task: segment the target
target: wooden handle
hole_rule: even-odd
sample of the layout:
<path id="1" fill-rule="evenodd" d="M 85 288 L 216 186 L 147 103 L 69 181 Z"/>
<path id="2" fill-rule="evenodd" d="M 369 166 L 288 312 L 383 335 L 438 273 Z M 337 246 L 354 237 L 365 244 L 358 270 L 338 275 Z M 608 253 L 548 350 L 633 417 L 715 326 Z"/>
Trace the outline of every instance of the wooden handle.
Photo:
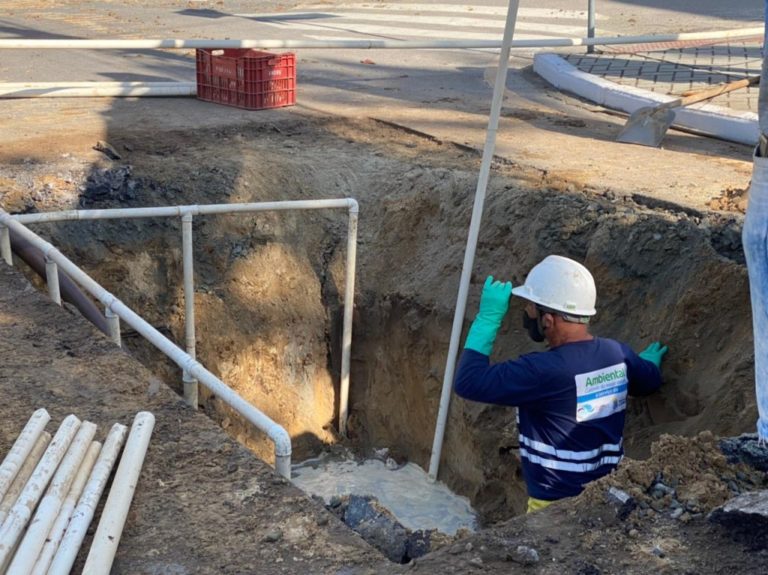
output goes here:
<path id="1" fill-rule="evenodd" d="M 761 77 L 755 76 L 724 84 L 698 91 L 679 99 L 679 106 L 685 106 L 707 100 L 738 89 L 759 83 Z"/>

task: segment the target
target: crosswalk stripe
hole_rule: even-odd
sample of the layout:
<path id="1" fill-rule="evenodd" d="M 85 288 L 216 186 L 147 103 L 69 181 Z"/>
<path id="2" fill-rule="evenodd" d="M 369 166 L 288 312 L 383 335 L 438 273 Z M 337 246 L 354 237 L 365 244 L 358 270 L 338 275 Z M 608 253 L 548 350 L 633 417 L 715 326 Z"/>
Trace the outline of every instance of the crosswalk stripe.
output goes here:
<path id="1" fill-rule="evenodd" d="M 507 6 L 489 6 L 415 3 L 396 3 L 392 2 L 382 3 L 354 3 L 332 8 L 335 13 L 345 9 L 355 10 L 366 9 L 389 12 L 393 10 L 400 11 L 433 12 L 463 13 L 500 16 L 505 17 L 507 13 Z M 518 12 L 518 18 L 545 18 L 579 20 L 586 23 L 587 11 L 583 10 L 564 10 L 540 8 L 531 8 L 519 7 Z M 331 7 L 327 4 L 302 5 L 302 9 L 327 10 Z M 596 20 L 608 20 L 607 16 L 595 13 Z M 259 16 L 256 14 L 246 15 L 238 14 L 238 16 L 249 17 Z"/>
<path id="2" fill-rule="evenodd" d="M 346 32 L 364 35 L 373 35 L 385 38 L 412 37 L 421 38 L 449 39 L 462 40 L 466 39 L 473 40 L 502 40 L 502 30 L 496 33 L 468 32 L 457 30 L 414 28 L 403 28 L 377 25 L 359 24 L 340 25 L 336 26 L 330 25 L 315 26 L 291 23 L 280 28 L 296 31 L 304 31 L 316 33 L 326 30 L 330 33 Z M 539 35 L 514 34 L 516 39 L 530 39 L 542 37 Z"/>
<path id="3" fill-rule="evenodd" d="M 293 19 L 289 17 L 283 21 L 279 19 L 272 21 L 265 20 L 261 23 L 282 27 L 293 27 L 295 22 L 309 23 L 308 25 L 330 26 L 341 25 L 349 26 L 356 22 L 391 22 L 435 26 L 476 27 L 503 32 L 505 21 L 474 18 L 447 16 L 436 16 L 432 15 L 414 16 L 398 14 L 389 14 L 385 16 L 371 13 L 349 12 L 341 12 L 339 13 L 328 13 L 325 18 L 317 17 L 310 19 Z M 569 26 L 554 24 L 546 24 L 518 21 L 516 25 L 516 30 L 529 31 L 538 31 L 546 34 L 577 35 L 585 34 L 586 28 L 582 26 Z"/>

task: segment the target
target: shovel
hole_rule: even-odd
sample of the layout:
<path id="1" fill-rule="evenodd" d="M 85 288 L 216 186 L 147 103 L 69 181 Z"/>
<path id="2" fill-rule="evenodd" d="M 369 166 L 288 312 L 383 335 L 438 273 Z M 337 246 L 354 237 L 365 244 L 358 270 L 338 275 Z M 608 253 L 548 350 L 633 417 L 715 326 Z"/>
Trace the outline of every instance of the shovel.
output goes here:
<path id="1" fill-rule="evenodd" d="M 640 108 L 630 115 L 629 119 L 617 138 L 619 142 L 636 144 L 655 147 L 659 147 L 667 130 L 671 125 L 675 117 L 675 113 L 673 109 L 686 106 L 710 99 L 728 92 L 759 83 L 761 76 L 755 76 L 705 89 L 657 106 Z"/>

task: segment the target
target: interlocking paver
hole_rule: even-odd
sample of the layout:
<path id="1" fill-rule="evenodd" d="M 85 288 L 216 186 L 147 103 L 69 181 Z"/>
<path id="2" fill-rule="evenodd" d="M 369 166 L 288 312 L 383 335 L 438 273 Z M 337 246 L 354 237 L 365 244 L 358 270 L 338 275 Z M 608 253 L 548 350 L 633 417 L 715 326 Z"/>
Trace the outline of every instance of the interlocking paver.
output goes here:
<path id="1" fill-rule="evenodd" d="M 712 85 L 739 80 L 746 77 L 759 75 L 762 63 L 762 37 L 724 44 L 712 44 L 705 41 L 663 43 L 648 45 L 618 46 L 603 47 L 602 51 L 594 54 L 571 54 L 564 57 L 579 70 L 622 84 L 637 87 L 659 93 L 679 94 L 686 91 L 704 89 Z M 758 86 L 751 86 L 716 97 L 712 102 L 739 111 L 757 111 Z"/>

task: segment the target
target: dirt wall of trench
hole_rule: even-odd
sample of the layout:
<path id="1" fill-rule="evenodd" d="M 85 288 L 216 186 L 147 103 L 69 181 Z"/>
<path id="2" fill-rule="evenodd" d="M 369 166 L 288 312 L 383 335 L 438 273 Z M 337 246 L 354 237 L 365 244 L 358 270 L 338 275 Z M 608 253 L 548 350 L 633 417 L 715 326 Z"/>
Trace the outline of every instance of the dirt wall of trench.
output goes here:
<path id="1" fill-rule="evenodd" d="M 353 196 L 361 206 L 353 348 L 350 437 L 358 446 L 389 447 L 400 457 L 428 465 L 478 165 L 472 153 L 372 123 L 294 121 L 205 133 L 167 133 L 149 140 L 141 133 L 114 133 L 111 143 L 126 153 L 120 162 L 59 160 L 3 165 L 4 181 L 14 183 L 0 200 L 10 210 L 117 207 Z M 752 340 L 747 278 L 739 243 L 740 216 L 694 213 L 650 205 L 642 198 L 616 197 L 610 190 L 582 189 L 512 165 L 494 166 L 466 318 L 467 327 L 476 309 L 482 281 L 488 273 L 521 284 L 528 269 L 550 252 L 581 260 L 593 271 L 598 287 L 598 314 L 592 328 L 596 334 L 621 339 L 638 349 L 659 338 L 671 347 L 663 368 L 666 382 L 660 394 L 630 403 L 626 439 L 629 455 L 642 458 L 660 433 L 691 434 L 705 428 L 724 435 L 752 429 L 754 420 Z M 290 431 L 296 442 L 296 460 L 335 440 L 345 225 L 342 213 L 315 212 L 196 219 L 196 252 L 198 357 L 210 369 Z M 39 228 L 123 300 L 179 342 L 183 342 L 180 236 L 178 222 L 138 221 L 58 225 Z M 472 499 L 489 522 L 521 511 L 525 494 L 521 481 L 513 410 L 452 399 L 440 478 Z M 538 349 L 520 329 L 520 308 L 514 304 L 497 341 L 495 360 Z M 228 430 L 269 461 L 272 447 L 213 399 L 204 397 L 207 410 Z M 180 375 L 128 331 L 123 335 L 129 348 L 179 389 Z M 50 184 L 51 172 L 65 175 Z M 98 185 L 102 169 L 108 185 Z"/>

